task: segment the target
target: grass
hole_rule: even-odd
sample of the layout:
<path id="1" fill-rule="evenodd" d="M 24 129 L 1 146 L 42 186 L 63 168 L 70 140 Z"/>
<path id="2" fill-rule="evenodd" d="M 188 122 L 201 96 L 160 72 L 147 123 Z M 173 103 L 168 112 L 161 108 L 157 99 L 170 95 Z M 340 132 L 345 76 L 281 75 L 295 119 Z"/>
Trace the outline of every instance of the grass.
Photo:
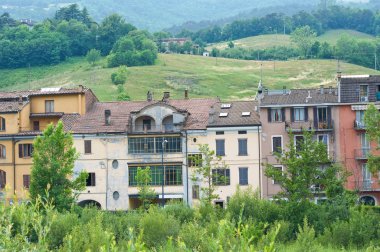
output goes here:
<path id="1" fill-rule="evenodd" d="M 262 35 L 250 37 L 245 38 L 233 41 L 236 47 L 239 47 L 253 49 L 264 49 L 276 46 L 295 46 L 291 40 L 290 35 L 278 34 L 270 34 L 266 35 Z M 327 42 L 332 45 L 335 45 L 338 40 L 341 36 L 345 34 L 352 37 L 359 39 L 368 40 L 374 40 L 375 38 L 374 36 L 360 32 L 352 30 L 337 29 L 328 31 L 317 38 L 318 42 Z M 218 43 L 208 46 L 207 49 L 210 50 L 214 47 L 222 50 L 228 47 L 228 42 L 221 42 L 223 43 Z"/>
<path id="2" fill-rule="evenodd" d="M 124 88 L 134 101 L 145 99 L 148 90 L 154 91 L 156 99 L 161 99 L 163 91 L 170 91 L 173 98 L 183 98 L 183 89 L 188 88 L 190 97 L 214 97 L 218 96 L 223 99 L 249 99 L 255 95 L 257 86 L 260 79 L 260 67 L 262 63 L 263 82 L 268 88 L 297 87 L 310 87 L 322 84 L 329 85 L 335 85 L 335 76 L 337 65 L 336 61 L 330 60 L 311 60 L 275 62 L 260 62 L 186 55 L 180 55 L 160 54 L 155 66 L 135 67 L 128 68 L 128 78 Z M 21 90 L 55 86 L 69 87 L 80 85 L 85 85 L 93 90 L 100 100 L 105 101 L 116 100 L 117 94 L 117 87 L 111 83 L 110 75 L 117 69 L 104 68 L 105 58 L 96 67 L 91 67 L 84 58 L 76 58 L 55 66 L 25 68 L 13 70 L 0 70 L 0 90 Z M 350 64 L 342 63 L 341 67 L 344 74 L 380 74 L 377 71 Z"/>

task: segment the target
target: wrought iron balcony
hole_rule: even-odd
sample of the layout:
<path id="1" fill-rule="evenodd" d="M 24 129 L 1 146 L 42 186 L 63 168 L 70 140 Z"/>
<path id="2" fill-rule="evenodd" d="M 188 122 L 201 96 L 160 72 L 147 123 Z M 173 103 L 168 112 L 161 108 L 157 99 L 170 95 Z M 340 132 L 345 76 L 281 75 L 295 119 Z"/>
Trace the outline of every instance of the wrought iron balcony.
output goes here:
<path id="1" fill-rule="evenodd" d="M 361 185 L 362 190 L 369 191 L 367 190 L 372 190 L 372 181 L 368 179 L 369 180 L 363 180 L 362 183 L 362 187 Z"/>
<path id="2" fill-rule="evenodd" d="M 365 148 L 355 149 L 355 159 L 360 160 L 364 160 L 368 159 L 368 157 L 370 153 L 371 149 L 368 147 L 363 147 Z"/>
<path id="3" fill-rule="evenodd" d="M 285 123 L 285 128 L 288 132 L 292 131 L 293 132 L 301 132 L 305 130 L 308 131 L 314 130 L 315 131 L 332 131 L 333 129 L 333 122 L 332 120 L 328 121 L 317 121 L 317 122 L 310 120 L 306 121 L 293 121 L 295 122 L 287 121 Z"/>
<path id="4" fill-rule="evenodd" d="M 366 128 L 365 124 L 364 122 L 355 120 L 354 123 L 354 129 L 359 130 L 365 130 Z"/>

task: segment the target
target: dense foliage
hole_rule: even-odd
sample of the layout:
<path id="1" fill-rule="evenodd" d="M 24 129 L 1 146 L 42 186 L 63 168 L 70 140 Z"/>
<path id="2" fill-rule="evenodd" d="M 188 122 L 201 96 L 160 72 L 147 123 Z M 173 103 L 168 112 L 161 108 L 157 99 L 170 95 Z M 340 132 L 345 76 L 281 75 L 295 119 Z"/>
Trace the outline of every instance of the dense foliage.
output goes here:
<path id="1" fill-rule="evenodd" d="M 256 193 L 249 190 L 239 191 L 231 198 L 227 210 L 214 208 L 210 205 L 203 205 L 195 210 L 181 204 L 171 204 L 164 208 L 151 207 L 148 211 L 140 210 L 126 212 L 105 212 L 92 208 L 80 209 L 74 208 L 68 212 L 59 213 L 48 202 L 37 200 L 34 204 L 5 206 L 0 202 L 0 251 L 155 251 L 315 251 L 344 251 L 348 250 L 379 251 L 380 242 L 380 209 L 360 206 L 354 207 L 335 201 L 320 205 L 306 202 L 302 203 L 274 202 L 259 199 Z"/>
<path id="2" fill-rule="evenodd" d="M 57 126 L 49 125 L 41 136 L 37 137 L 34 142 L 33 161 L 31 172 L 30 195 L 32 202 L 36 202 L 42 197 L 50 202 L 58 210 L 69 209 L 74 204 L 76 199 L 73 193 L 74 190 L 80 191 L 85 188 L 86 179 L 88 175 L 84 172 L 75 175 L 76 178 L 72 180 L 70 177 L 74 175 L 74 161 L 78 158 L 78 154 L 73 146 L 73 139 L 71 134 L 64 132 L 63 123 L 60 121 Z"/>

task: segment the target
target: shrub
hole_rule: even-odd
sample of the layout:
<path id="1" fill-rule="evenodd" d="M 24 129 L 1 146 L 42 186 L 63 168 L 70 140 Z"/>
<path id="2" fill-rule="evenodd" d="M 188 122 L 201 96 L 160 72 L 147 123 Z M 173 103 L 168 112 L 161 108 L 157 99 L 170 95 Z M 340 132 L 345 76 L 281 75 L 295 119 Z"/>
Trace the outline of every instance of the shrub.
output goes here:
<path id="1" fill-rule="evenodd" d="M 125 83 L 127 79 L 127 70 L 126 66 L 120 66 L 117 71 L 111 74 L 111 80 L 113 84 L 120 85 Z"/>
<path id="2" fill-rule="evenodd" d="M 174 239 L 176 238 L 179 232 L 180 227 L 180 223 L 172 216 L 167 214 L 161 210 L 156 209 L 152 207 L 149 212 L 143 216 L 140 222 L 140 227 L 143 231 L 143 240 L 147 245 L 149 247 L 155 247 L 157 248 L 165 243 L 168 238 L 171 237 Z"/>
<path id="3" fill-rule="evenodd" d="M 165 207 L 165 212 L 168 214 L 173 216 L 182 223 L 189 222 L 194 218 L 194 210 L 188 206 L 183 203 L 172 203 L 174 204 L 170 204 Z"/>
<path id="4" fill-rule="evenodd" d="M 311 252 L 312 251 L 316 251 L 314 248 L 316 244 L 316 240 L 315 238 L 316 236 L 314 228 L 308 224 L 307 218 L 305 216 L 303 226 L 299 225 L 298 228 L 299 232 L 297 233 L 296 246 L 297 244 L 299 248 L 301 248 L 300 252 L 307 251 Z"/>
<path id="5" fill-rule="evenodd" d="M 50 249 L 58 249 L 63 243 L 65 236 L 69 234 L 79 222 L 78 217 L 76 214 L 70 213 L 63 213 L 65 214 L 58 215 L 54 221 L 52 223 L 51 229 L 49 233 L 48 234 L 47 239 L 49 246 Z"/>
<path id="6" fill-rule="evenodd" d="M 103 225 L 104 229 L 108 231 L 113 233 L 117 242 L 124 240 L 128 240 L 130 236 L 130 229 L 138 231 L 139 223 L 141 216 L 142 215 L 137 212 L 132 211 L 127 213 L 123 212 L 105 212 L 103 216 Z"/>

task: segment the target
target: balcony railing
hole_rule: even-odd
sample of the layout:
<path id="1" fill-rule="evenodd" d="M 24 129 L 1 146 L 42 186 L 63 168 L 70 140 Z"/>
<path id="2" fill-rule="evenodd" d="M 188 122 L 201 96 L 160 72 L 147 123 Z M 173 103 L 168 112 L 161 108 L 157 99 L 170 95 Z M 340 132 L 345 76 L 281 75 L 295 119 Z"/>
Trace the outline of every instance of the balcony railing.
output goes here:
<path id="1" fill-rule="evenodd" d="M 362 183 L 362 190 L 372 190 L 372 181 L 370 180 L 363 180 Z"/>
<path id="2" fill-rule="evenodd" d="M 364 130 L 366 127 L 364 122 L 355 120 L 354 123 L 354 129 L 359 130 Z"/>
<path id="3" fill-rule="evenodd" d="M 329 131 L 333 130 L 333 122 L 332 120 L 328 121 L 317 121 L 317 122 L 310 120 L 306 121 L 293 121 L 295 122 L 287 121 L 285 123 L 285 128 L 287 131 L 300 132 L 305 130 L 308 131 L 314 130 L 315 131 Z"/>
<path id="4" fill-rule="evenodd" d="M 173 124 L 165 124 L 161 125 L 135 125 L 129 129 L 129 133 L 175 133 L 180 131 L 181 129 L 182 128 L 178 126 Z"/>
<path id="5" fill-rule="evenodd" d="M 370 153 L 371 149 L 368 147 L 363 147 L 365 148 L 355 149 L 355 159 L 360 160 L 364 160 L 368 159 L 368 157 Z"/>

